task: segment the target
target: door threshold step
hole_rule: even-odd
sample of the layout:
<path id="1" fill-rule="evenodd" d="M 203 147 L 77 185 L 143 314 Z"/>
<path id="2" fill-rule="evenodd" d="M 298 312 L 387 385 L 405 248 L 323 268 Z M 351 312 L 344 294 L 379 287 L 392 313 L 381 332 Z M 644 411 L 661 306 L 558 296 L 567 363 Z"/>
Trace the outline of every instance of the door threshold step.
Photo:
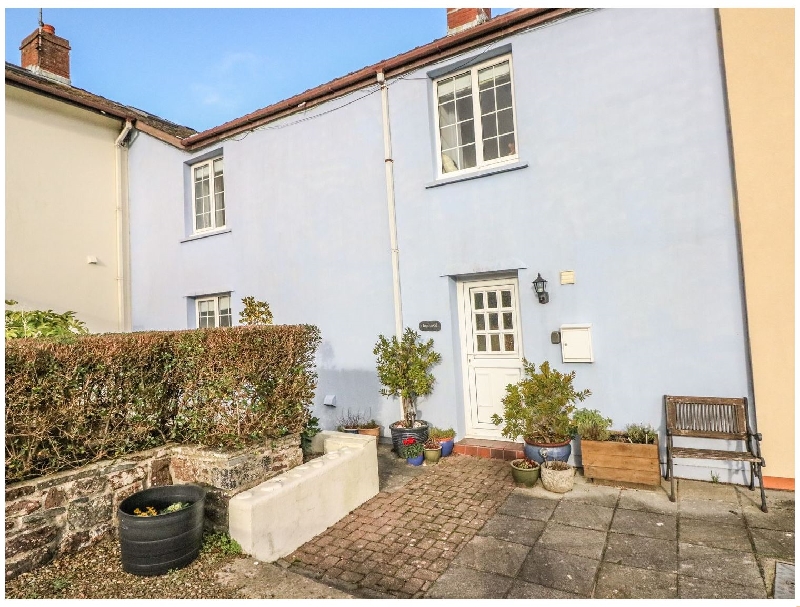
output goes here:
<path id="1" fill-rule="evenodd" d="M 459 454 L 485 458 L 497 459 L 507 461 L 524 458 L 523 443 L 519 442 L 505 441 L 486 439 L 474 439 L 466 438 L 455 443 L 453 451 Z"/>

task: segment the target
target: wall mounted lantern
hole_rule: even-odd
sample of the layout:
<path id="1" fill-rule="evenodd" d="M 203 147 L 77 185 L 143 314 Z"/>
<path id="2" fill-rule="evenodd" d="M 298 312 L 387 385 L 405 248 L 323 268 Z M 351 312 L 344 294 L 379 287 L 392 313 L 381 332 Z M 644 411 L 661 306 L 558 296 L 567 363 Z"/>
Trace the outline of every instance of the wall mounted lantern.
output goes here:
<path id="1" fill-rule="evenodd" d="M 541 277 L 541 273 L 537 273 L 537 277 L 532 283 L 535 290 L 538 296 L 539 303 L 544 304 L 549 303 L 549 295 L 546 290 L 547 281 Z"/>

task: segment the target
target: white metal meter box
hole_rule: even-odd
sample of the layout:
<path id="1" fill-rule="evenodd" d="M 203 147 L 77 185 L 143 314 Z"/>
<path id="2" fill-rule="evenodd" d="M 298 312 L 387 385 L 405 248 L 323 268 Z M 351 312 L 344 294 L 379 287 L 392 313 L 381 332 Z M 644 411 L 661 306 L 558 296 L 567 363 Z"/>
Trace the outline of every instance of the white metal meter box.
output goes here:
<path id="1" fill-rule="evenodd" d="M 583 324 L 566 324 L 560 326 L 561 339 L 562 362 L 566 363 L 589 362 L 594 362 L 593 354 L 591 332 L 591 323 L 585 323 Z"/>

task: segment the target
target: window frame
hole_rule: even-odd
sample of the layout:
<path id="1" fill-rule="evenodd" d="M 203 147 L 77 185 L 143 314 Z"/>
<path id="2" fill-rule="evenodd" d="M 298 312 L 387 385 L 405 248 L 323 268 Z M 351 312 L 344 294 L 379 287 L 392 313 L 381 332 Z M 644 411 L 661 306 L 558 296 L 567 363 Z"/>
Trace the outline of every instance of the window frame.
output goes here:
<path id="1" fill-rule="evenodd" d="M 435 143 L 436 179 L 446 179 L 465 175 L 519 161 L 519 125 L 517 120 L 513 62 L 511 53 L 491 57 L 482 62 L 455 69 L 432 79 L 432 89 L 435 135 Z M 444 80 L 457 77 L 466 73 L 470 73 L 473 109 L 473 123 L 475 135 L 476 155 L 476 166 L 444 173 L 442 165 L 442 148 L 439 110 L 438 87 L 439 83 Z M 515 153 L 487 161 L 483 159 L 483 137 L 478 80 L 478 72 L 483 69 L 501 64 L 508 60 L 511 94 L 511 107 L 514 124 Z"/>
<path id="2" fill-rule="evenodd" d="M 200 235 L 222 230 L 227 227 L 227 205 L 225 199 L 225 186 L 224 182 L 225 178 L 224 154 L 217 154 L 212 157 L 199 160 L 189 165 L 189 176 L 191 187 L 190 214 L 191 228 L 191 235 Z M 197 229 L 197 182 L 195 178 L 195 171 L 204 166 L 208 166 L 209 174 L 209 189 L 211 224 L 209 227 Z M 222 190 L 224 221 L 221 225 L 217 225 L 217 209 L 216 194 L 214 190 L 215 181 L 214 168 L 214 163 L 221 160 L 223 164 L 222 176 L 223 184 Z"/>
<path id="3" fill-rule="evenodd" d="M 195 297 L 195 316 L 196 328 L 221 328 L 220 319 L 220 299 L 225 297 L 229 298 L 228 307 L 230 319 L 230 324 L 225 327 L 233 326 L 232 298 L 230 293 L 221 293 L 214 295 L 207 295 Z M 213 302 L 214 327 L 202 327 L 200 320 L 200 304 L 204 302 Z"/>

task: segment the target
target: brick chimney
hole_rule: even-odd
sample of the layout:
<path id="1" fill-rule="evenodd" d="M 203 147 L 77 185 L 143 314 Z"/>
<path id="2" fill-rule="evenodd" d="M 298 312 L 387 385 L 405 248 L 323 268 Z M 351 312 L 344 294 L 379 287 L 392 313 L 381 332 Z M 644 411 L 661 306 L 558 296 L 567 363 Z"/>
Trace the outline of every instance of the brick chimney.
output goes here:
<path id="1" fill-rule="evenodd" d="M 491 19 L 491 8 L 447 8 L 447 36 L 452 35 L 481 24 Z"/>
<path id="2" fill-rule="evenodd" d="M 51 25 L 44 24 L 23 40 L 20 47 L 21 53 L 21 65 L 35 74 L 66 84 L 70 84 L 70 62 L 69 58 L 70 48 L 68 40 L 55 35 L 55 28 Z"/>

